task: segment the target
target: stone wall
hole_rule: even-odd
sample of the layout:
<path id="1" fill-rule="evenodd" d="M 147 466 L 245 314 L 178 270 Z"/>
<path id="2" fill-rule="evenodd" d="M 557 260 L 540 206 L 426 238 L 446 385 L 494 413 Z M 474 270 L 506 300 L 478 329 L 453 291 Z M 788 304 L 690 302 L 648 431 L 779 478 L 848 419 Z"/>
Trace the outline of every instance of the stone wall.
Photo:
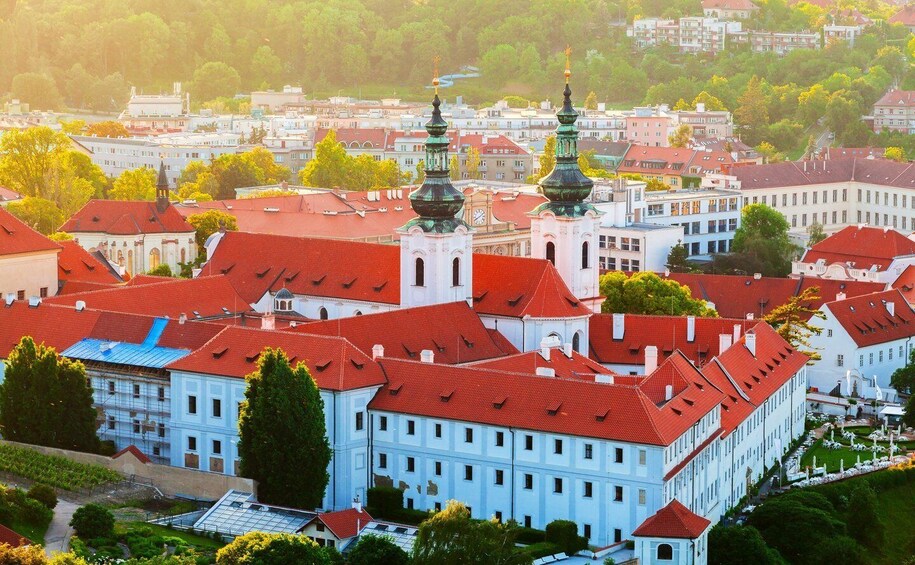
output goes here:
<path id="1" fill-rule="evenodd" d="M 33 450 L 45 454 L 63 457 L 81 463 L 98 465 L 120 473 L 127 480 L 152 485 L 168 496 L 183 495 L 208 500 L 216 500 L 223 496 L 227 490 L 233 489 L 245 492 L 256 492 L 256 482 L 251 479 L 151 463 L 142 461 L 132 453 L 128 451 L 116 458 L 99 455 L 6 441 L 1 442 Z"/>

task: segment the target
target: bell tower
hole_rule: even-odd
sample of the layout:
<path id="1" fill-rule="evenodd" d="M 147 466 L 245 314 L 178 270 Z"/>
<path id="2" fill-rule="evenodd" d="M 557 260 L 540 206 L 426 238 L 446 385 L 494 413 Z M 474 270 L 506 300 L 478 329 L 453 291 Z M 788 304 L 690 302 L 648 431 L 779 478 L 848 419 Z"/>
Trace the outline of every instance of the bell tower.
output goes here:
<path id="1" fill-rule="evenodd" d="M 425 146 L 425 177 L 421 186 L 410 194 L 411 208 L 419 215 L 397 230 L 400 235 L 401 259 L 401 307 L 413 307 L 472 299 L 472 228 L 459 216 L 464 204 L 464 195 L 451 184 L 449 175 L 447 123 L 441 115 L 438 91 L 438 58 L 436 57 L 433 83 L 434 91 L 432 119 L 425 125 L 428 135 Z"/>
<path id="2" fill-rule="evenodd" d="M 164 162 L 160 161 L 156 190 L 156 206 L 159 213 L 163 213 L 168 208 L 170 201 L 170 192 L 169 185 L 165 169 Z"/>
<path id="3" fill-rule="evenodd" d="M 599 295 L 598 242 L 601 213 L 585 200 L 589 197 L 593 188 L 593 181 L 582 173 L 578 164 L 578 131 L 575 125 L 578 115 L 572 104 L 570 84 L 570 61 L 571 49 L 567 47 L 564 98 L 562 107 L 557 113 L 559 125 L 556 131 L 556 165 L 539 183 L 542 193 L 548 200 L 529 213 L 532 219 L 531 232 L 532 257 L 550 260 L 556 268 L 566 284 L 576 297 L 597 313 L 602 302 Z"/>

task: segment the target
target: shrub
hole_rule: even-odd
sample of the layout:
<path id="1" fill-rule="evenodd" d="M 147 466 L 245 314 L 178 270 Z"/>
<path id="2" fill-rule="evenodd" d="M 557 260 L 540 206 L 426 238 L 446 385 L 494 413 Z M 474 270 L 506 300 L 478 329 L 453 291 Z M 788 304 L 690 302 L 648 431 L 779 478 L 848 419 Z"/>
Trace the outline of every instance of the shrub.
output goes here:
<path id="1" fill-rule="evenodd" d="M 403 492 L 397 488 L 389 487 L 373 487 L 368 489 L 367 496 L 367 506 L 371 515 L 380 518 L 392 518 L 403 509 Z"/>
<path id="2" fill-rule="evenodd" d="M 44 525 L 49 524 L 53 516 L 53 511 L 40 502 L 31 498 L 27 498 L 18 508 L 18 518 L 22 521 L 32 525 Z"/>
<path id="3" fill-rule="evenodd" d="M 117 451 L 113 440 L 105 440 L 100 442 L 98 450 L 99 454 L 105 456 L 110 456 L 114 455 Z"/>
<path id="4" fill-rule="evenodd" d="M 38 483 L 35 483 L 29 490 L 27 494 L 28 498 L 33 499 L 41 503 L 49 509 L 53 510 L 57 505 L 58 501 L 56 493 L 52 487 Z"/>
<path id="5" fill-rule="evenodd" d="M 587 539 L 577 534 L 577 526 L 574 522 L 567 520 L 555 520 L 547 525 L 545 535 L 545 540 L 555 544 L 560 547 L 563 552 L 570 556 L 587 547 Z"/>
<path id="6" fill-rule="evenodd" d="M 545 541 L 545 531 L 536 529 L 524 527 L 519 527 L 517 530 L 518 533 L 516 539 L 517 542 L 525 544 L 536 544 Z"/>
<path id="7" fill-rule="evenodd" d="M 532 544 L 520 549 L 519 551 L 529 556 L 534 560 L 559 553 L 563 550 L 557 545 L 550 542 L 541 541 L 537 543 Z"/>
<path id="8" fill-rule="evenodd" d="M 77 509 L 73 516 L 69 525 L 73 527 L 77 535 L 85 539 L 108 536 L 113 532 L 114 520 L 113 516 L 109 510 L 97 504 L 88 504 Z"/>

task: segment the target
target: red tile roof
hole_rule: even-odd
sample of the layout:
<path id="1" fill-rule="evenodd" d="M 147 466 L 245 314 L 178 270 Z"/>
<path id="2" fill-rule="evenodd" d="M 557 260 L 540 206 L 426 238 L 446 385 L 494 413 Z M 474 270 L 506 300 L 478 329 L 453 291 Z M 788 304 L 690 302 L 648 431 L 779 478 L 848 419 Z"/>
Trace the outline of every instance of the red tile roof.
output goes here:
<path id="1" fill-rule="evenodd" d="M 761 189 L 779 187 L 802 186 L 856 181 L 871 184 L 904 188 L 915 188 L 915 168 L 912 163 L 894 161 L 886 159 L 856 158 L 837 158 L 833 159 L 798 162 L 786 162 L 736 167 L 730 172 L 741 182 L 741 190 Z"/>
<path id="2" fill-rule="evenodd" d="M 24 536 L 1 524 L 0 525 L 0 545 L 8 545 L 14 548 L 26 545 L 31 545 L 33 542 Z"/>
<path id="3" fill-rule="evenodd" d="M 368 356 L 344 338 L 302 334 L 280 331 L 270 331 L 240 327 L 226 327 L 210 341 L 189 355 L 167 366 L 172 370 L 237 378 L 242 379 L 247 375 L 257 370 L 257 359 L 265 347 L 281 348 L 293 363 L 305 363 L 320 389 L 331 390 L 348 390 L 383 385 L 385 379 L 380 367 Z"/>
<path id="4" fill-rule="evenodd" d="M 147 464 L 152 461 L 134 445 L 129 445 L 115 454 L 110 457 L 113 459 L 117 459 L 122 456 L 128 453 L 132 454 L 135 457 L 142 463 Z"/>
<path id="5" fill-rule="evenodd" d="M 387 136 L 387 131 L 383 128 L 334 128 L 337 141 L 348 148 L 371 149 L 384 149 Z M 315 134 L 315 144 L 325 139 L 331 129 L 318 129 Z"/>
<path id="6" fill-rule="evenodd" d="M 815 263 L 821 260 L 828 264 L 837 263 L 848 264 L 859 269 L 868 269 L 875 265 L 881 270 L 886 270 L 894 258 L 915 254 L 915 242 L 895 230 L 863 226 L 848 226 L 813 246 L 803 257 L 804 263 Z"/>
<path id="7" fill-rule="evenodd" d="M 745 276 L 679 273 L 671 273 L 666 277 L 685 285 L 690 289 L 692 297 L 714 303 L 719 316 L 730 318 L 746 318 L 748 313 L 759 319 L 776 307 L 786 303 L 793 297 L 798 295 L 808 288 L 815 286 L 820 289 L 820 300 L 810 302 L 810 306 L 817 308 L 827 301 L 834 299 L 839 292 L 844 293 L 848 296 L 855 296 L 883 290 L 885 285 L 878 283 L 801 277 L 796 279 Z"/>
<path id="8" fill-rule="evenodd" d="M 574 351 L 568 358 L 560 348 L 550 348 L 550 360 L 545 359 L 540 351 L 531 351 L 489 360 L 472 363 L 473 367 L 519 373 L 536 373 L 536 369 L 552 369 L 557 378 L 587 380 L 594 381 L 594 375 L 614 375 L 614 373 L 601 365 Z"/>
<path id="9" fill-rule="evenodd" d="M 0 206 L 0 256 L 47 251 L 60 251 L 60 246 L 33 229 Z"/>
<path id="10" fill-rule="evenodd" d="M 676 499 L 674 500 L 647 519 L 633 532 L 632 536 L 645 537 L 671 538 L 686 539 L 695 539 L 702 535 L 712 522 L 694 513 Z"/>
<path id="11" fill-rule="evenodd" d="M 183 312 L 190 319 L 224 316 L 230 313 L 250 311 L 250 304 L 236 292 L 229 278 L 220 276 L 205 276 L 194 279 L 178 279 L 174 281 L 116 287 L 109 289 L 64 295 L 46 299 L 47 303 L 54 304 L 75 305 L 75 301 L 84 301 L 89 308 L 118 312 L 124 312 L 154 316 L 166 316 L 177 319 Z"/>
<path id="12" fill-rule="evenodd" d="M 911 304 L 915 303 L 915 265 L 910 265 L 902 272 L 890 286 L 891 288 L 899 290 L 901 294 L 905 297 L 907 301 Z"/>
<path id="13" fill-rule="evenodd" d="M 670 358 L 659 370 L 656 383 L 676 385 L 673 400 L 659 403 L 639 386 L 609 384 L 484 369 L 473 366 L 452 366 L 388 359 L 380 361 L 388 381 L 369 404 L 372 409 L 525 429 L 654 445 L 669 445 L 710 411 L 716 408 L 722 396 L 684 357 Z"/>
<path id="14" fill-rule="evenodd" d="M 915 312 L 899 291 L 895 289 L 885 291 L 830 302 L 825 305 L 848 334 L 859 347 L 879 344 L 915 336 Z M 888 304 L 893 304 L 894 312 L 891 316 L 888 309 Z"/>
<path id="15" fill-rule="evenodd" d="M 509 344 L 507 349 L 502 348 L 507 341 L 501 340 L 497 343 L 474 311 L 464 301 L 446 304 L 395 310 L 387 312 L 301 324 L 295 328 L 295 332 L 308 334 L 342 336 L 366 353 L 371 353 L 374 345 L 379 344 L 384 346 L 384 356 L 405 359 L 419 359 L 421 350 L 432 350 L 436 363 L 455 364 L 494 358 L 517 353 L 517 349 Z"/>
<path id="16" fill-rule="evenodd" d="M 825 150 L 826 159 L 861 158 L 865 158 L 872 157 L 876 159 L 883 159 L 885 154 L 885 148 L 877 147 L 862 147 L 858 148 L 838 147 L 827 147 Z"/>
<path id="17" fill-rule="evenodd" d="M 356 242 L 227 232 L 202 270 L 203 275 L 225 274 L 245 300 L 255 304 L 267 291 L 276 292 L 285 287 L 294 294 L 329 297 L 397 305 L 400 301 L 400 249 L 396 246 Z M 537 318 L 586 316 L 591 312 L 573 296 L 551 263 L 545 260 L 474 253 L 473 258 L 473 309 L 480 314 L 513 317 L 531 316 Z M 512 273 L 512 277 L 505 277 L 503 273 Z"/>
<path id="18" fill-rule="evenodd" d="M 58 280 L 68 282 L 75 281 L 93 283 L 103 285 L 112 285 L 122 283 L 121 278 L 114 274 L 108 266 L 83 248 L 76 241 L 60 241 L 61 251 L 58 257 Z"/>
<path id="19" fill-rule="evenodd" d="M 0 202 L 18 200 L 22 198 L 22 195 L 10 189 L 0 186 Z"/>
<path id="20" fill-rule="evenodd" d="M 0 358 L 6 358 L 23 336 L 31 336 L 38 343 L 44 343 L 60 352 L 87 336 L 91 331 L 98 319 L 100 313 L 92 311 L 76 312 L 72 307 L 58 307 L 46 304 L 42 304 L 36 308 L 29 308 L 27 301 L 16 301 L 10 306 L 0 305 Z"/>
<path id="21" fill-rule="evenodd" d="M 91 200 L 68 220 L 59 230 L 72 234 L 87 233 L 104 233 L 114 235 L 126 235 L 160 233 L 179 233 L 193 236 L 194 228 L 188 224 L 174 206 L 168 206 L 163 213 L 159 213 L 155 202 L 137 201 Z"/>
<path id="22" fill-rule="evenodd" d="M 908 5 L 901 8 L 897 13 L 890 17 L 891 18 L 887 21 L 892 24 L 897 23 L 910 27 L 915 25 L 915 6 Z"/>
<path id="23" fill-rule="evenodd" d="M 340 540 L 348 539 L 354 537 L 359 534 L 368 523 L 373 520 L 372 516 L 364 510 L 358 511 L 353 508 L 345 510 L 318 514 L 315 519 L 319 520 L 326 525 L 329 530 Z"/>
<path id="24" fill-rule="evenodd" d="M 740 326 L 740 335 L 756 323 L 740 318 L 695 318 L 695 334 L 692 342 L 687 339 L 688 318 L 684 316 L 657 316 L 624 314 L 624 336 L 622 340 L 613 341 L 613 314 L 596 314 L 589 319 L 589 354 L 594 360 L 604 364 L 644 365 L 646 346 L 657 346 L 659 363 L 678 351 L 695 364 L 700 366 L 705 364 L 718 354 L 721 334 L 733 335 L 735 325 Z"/>
<path id="25" fill-rule="evenodd" d="M 719 151 L 702 151 L 683 148 L 659 147 L 632 145 L 626 153 L 618 168 L 618 172 L 653 175 L 679 175 L 701 174 L 715 172 L 722 172 L 735 162 L 729 152 Z"/>
<path id="26" fill-rule="evenodd" d="M 62 285 L 58 292 L 57 296 L 109 289 L 117 285 L 101 283 L 95 283 L 80 281 L 62 281 Z"/>
<path id="27" fill-rule="evenodd" d="M 471 186 L 463 190 L 466 198 L 476 192 L 489 191 L 493 192 L 492 200 L 493 206 L 493 215 L 497 221 L 514 223 L 514 230 L 529 230 L 531 225 L 531 217 L 530 212 L 548 200 L 543 195 L 518 191 L 512 192 L 502 190 L 494 191 L 490 189 Z"/>

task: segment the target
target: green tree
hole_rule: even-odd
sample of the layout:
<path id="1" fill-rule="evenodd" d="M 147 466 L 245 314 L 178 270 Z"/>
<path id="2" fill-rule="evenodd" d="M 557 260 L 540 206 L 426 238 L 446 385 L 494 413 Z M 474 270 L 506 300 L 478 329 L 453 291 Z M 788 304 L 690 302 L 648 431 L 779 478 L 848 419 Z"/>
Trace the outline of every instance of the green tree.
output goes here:
<path id="1" fill-rule="evenodd" d="M 734 112 L 734 120 L 738 124 L 746 130 L 745 141 L 752 145 L 758 143 L 769 121 L 767 102 L 763 87 L 763 81 L 754 75 L 747 85 L 743 94 L 737 100 L 737 106 Z"/>
<path id="2" fill-rule="evenodd" d="M 877 51 L 876 58 L 870 63 L 874 66 L 879 66 L 886 70 L 892 77 L 898 79 L 905 75 L 909 67 L 909 64 L 905 56 L 899 48 L 895 46 L 886 46 Z"/>
<path id="3" fill-rule="evenodd" d="M 688 261 L 688 251 L 679 239 L 677 244 L 672 247 L 668 255 L 665 267 L 675 273 L 686 273 L 693 272 L 694 269 Z"/>
<path id="4" fill-rule="evenodd" d="M 817 547 L 817 554 L 815 560 L 811 561 L 812 565 L 869 565 L 874 563 L 873 556 L 860 545 L 855 540 L 848 536 L 843 535 L 835 537 L 826 540 Z"/>
<path id="5" fill-rule="evenodd" d="M 136 169 L 123 171 L 114 182 L 113 186 L 109 193 L 109 197 L 113 200 L 127 200 L 131 201 L 140 200 L 154 200 L 156 193 L 157 174 L 155 170 L 151 168 L 145 167 Z"/>
<path id="6" fill-rule="evenodd" d="M 146 274 L 151 276 L 168 277 L 174 277 L 173 273 L 169 265 L 165 264 L 161 264 L 153 269 L 147 272 Z"/>
<path id="7" fill-rule="evenodd" d="M 258 481 L 258 499 L 268 503 L 309 509 L 321 506 L 329 476 L 327 470 L 331 453 L 326 433 L 323 403 L 317 386 L 306 365 L 300 362 L 293 368 L 283 350 L 267 348 L 260 355 L 257 371 L 246 377 L 245 401 L 241 403 L 239 421 L 239 451 L 241 475 Z"/>
<path id="8" fill-rule="evenodd" d="M 414 180 L 413 178 L 413 183 L 417 184 L 422 184 L 425 178 L 425 169 L 424 171 L 425 164 L 424 160 L 420 160 L 417 164 L 415 168 L 416 174 Z"/>
<path id="9" fill-rule="evenodd" d="M 646 181 L 646 191 L 652 192 L 657 191 L 670 191 L 672 187 L 668 184 L 656 178 L 651 178 Z"/>
<path id="10" fill-rule="evenodd" d="M 330 130 L 324 138 L 315 145 L 314 158 L 300 171 L 300 182 L 306 186 L 333 188 L 343 186 L 347 178 L 349 161 L 345 150 L 337 140 L 335 130 Z"/>
<path id="11" fill-rule="evenodd" d="M 780 153 L 771 143 L 763 141 L 755 148 L 763 157 L 765 163 L 777 163 L 785 160 L 786 156 L 782 153 Z"/>
<path id="12" fill-rule="evenodd" d="M 412 565 L 526 565 L 532 563 L 532 558 L 515 550 L 515 540 L 517 536 L 517 527 L 514 523 L 504 524 L 494 521 L 472 521 L 467 506 L 457 501 L 449 500 L 444 510 L 436 513 L 421 524 L 414 542 L 412 560 Z"/>
<path id="13" fill-rule="evenodd" d="M 252 58 L 251 68 L 253 75 L 252 84 L 260 85 L 275 86 L 282 84 L 280 82 L 283 70 L 282 60 L 278 57 L 270 46 L 262 45 L 255 52 Z"/>
<path id="14" fill-rule="evenodd" d="M 62 101 L 55 82 L 51 76 L 42 73 L 28 72 L 14 76 L 12 83 L 12 93 L 13 97 L 29 104 L 31 109 L 40 110 L 57 110 L 61 108 Z"/>
<path id="15" fill-rule="evenodd" d="M 761 273 L 767 276 L 786 276 L 790 273 L 792 256 L 799 250 L 788 238 L 789 225 L 784 216 L 776 210 L 764 204 L 751 204 L 744 207 L 741 213 L 741 225 L 735 232 L 732 249 L 735 253 L 752 257 L 760 262 L 764 267 Z"/>
<path id="16" fill-rule="evenodd" d="M 845 524 L 835 516 L 834 511 L 815 506 L 804 500 L 791 496 L 781 496 L 767 501 L 756 509 L 749 517 L 748 524 L 758 530 L 769 547 L 773 548 L 783 557 L 792 563 L 814 563 L 817 559 L 820 546 L 830 539 L 845 534 Z"/>
<path id="17" fill-rule="evenodd" d="M 673 280 L 663 279 L 653 272 L 639 272 L 627 277 L 625 273 L 617 271 L 604 273 L 600 278 L 600 287 L 601 295 L 607 297 L 601 307 L 603 312 L 677 316 L 690 315 L 709 317 L 717 317 L 715 310 L 708 308 L 703 300 L 692 298 L 689 288 Z"/>
<path id="18" fill-rule="evenodd" d="M 895 370 L 891 376 L 890 385 L 892 388 L 903 394 L 912 394 L 915 390 L 915 349 L 910 354 L 906 365 Z"/>
<path id="19" fill-rule="evenodd" d="M 807 228 L 808 238 L 807 248 L 809 248 L 826 239 L 827 235 L 824 230 L 823 225 L 815 221 Z"/>
<path id="20" fill-rule="evenodd" d="M 271 534 L 255 531 L 236 538 L 229 544 L 219 550 L 216 556 L 216 565 L 288 565 L 294 563 L 313 565 L 328 565 L 332 563 L 325 552 L 311 539 L 303 535 L 283 534 Z"/>
<path id="21" fill-rule="evenodd" d="M 733 526 L 727 527 L 719 524 L 712 528 L 708 537 L 708 565 L 734 565 L 742 563 L 751 563 L 757 565 L 780 565 L 784 563 L 777 551 L 767 546 L 758 530 L 750 526 Z"/>
<path id="22" fill-rule="evenodd" d="M 884 527 L 880 516 L 878 499 L 874 490 L 868 482 L 858 482 L 849 498 L 846 523 L 848 533 L 859 543 L 872 550 L 880 550 L 884 543 Z"/>
<path id="23" fill-rule="evenodd" d="M 65 134 L 43 127 L 34 127 L 28 129 L 7 131 L 0 139 L 0 184 L 27 196 L 50 197 L 47 181 L 62 165 L 64 156 L 72 144 Z"/>
<path id="24" fill-rule="evenodd" d="M 905 153 L 901 147 L 887 147 L 884 153 L 884 157 L 887 159 L 898 162 L 902 162 L 906 161 Z"/>
<path id="25" fill-rule="evenodd" d="M 466 171 L 469 179 L 476 180 L 480 180 L 480 174 L 481 158 L 479 150 L 472 146 L 468 148 L 466 155 Z"/>
<path id="26" fill-rule="evenodd" d="M 552 171 L 556 164 L 556 135 L 551 135 L 546 138 L 543 152 L 539 157 L 539 177 L 535 182 L 546 176 Z"/>
<path id="27" fill-rule="evenodd" d="M 773 309 L 764 319 L 769 324 L 787 341 L 796 349 L 808 356 L 813 360 L 821 360 L 821 355 L 810 347 L 809 337 L 822 334 L 822 328 L 810 323 L 813 318 L 825 319 L 825 313 L 810 305 L 820 299 L 819 292 L 819 287 L 812 286 L 805 289 L 798 295 L 792 297 L 788 302 Z"/>
<path id="28" fill-rule="evenodd" d="M 689 146 L 692 136 L 692 131 L 689 125 L 685 124 L 680 124 L 668 138 L 669 146 L 675 148 L 685 148 Z"/>
<path id="29" fill-rule="evenodd" d="M 457 154 L 452 154 L 449 160 L 449 177 L 452 181 L 461 179 L 460 164 Z"/>
<path id="30" fill-rule="evenodd" d="M 43 198 L 29 196 L 21 200 L 11 202 L 6 206 L 7 211 L 40 233 L 47 235 L 54 233 L 66 220 L 66 216 L 54 202 Z"/>
<path id="31" fill-rule="evenodd" d="M 590 91 L 587 96 L 584 103 L 584 108 L 588 110 L 598 110 L 598 99 L 596 94 L 594 91 Z"/>
<path id="32" fill-rule="evenodd" d="M 704 90 L 692 100 L 692 108 L 697 108 L 698 104 L 705 104 L 705 111 L 726 111 L 727 109 L 721 100 Z"/>
<path id="33" fill-rule="evenodd" d="M 236 69 L 223 62 L 216 62 L 212 61 L 203 64 L 194 71 L 191 93 L 200 102 L 209 101 L 221 96 L 234 96 L 239 90 L 241 79 Z"/>
<path id="34" fill-rule="evenodd" d="M 906 427 L 915 427 L 915 395 L 911 395 L 906 403 L 905 410 L 903 415 L 902 420 Z"/>
<path id="35" fill-rule="evenodd" d="M 106 508 L 98 504 L 91 503 L 78 508 L 74 513 L 69 524 L 75 531 L 77 535 L 84 539 L 88 539 L 106 537 L 112 533 L 114 525 L 114 518 L 111 512 Z"/>
<path id="36" fill-rule="evenodd" d="M 195 240 L 202 253 L 203 247 L 209 237 L 221 229 L 228 231 L 237 231 L 238 229 L 236 218 L 230 214 L 219 210 L 210 210 L 189 216 L 187 220 L 195 229 Z"/>
<path id="37" fill-rule="evenodd" d="M 92 390 L 88 384 L 84 367 L 81 363 L 60 357 L 54 349 L 36 344 L 30 336 L 24 336 L 5 361 L 5 375 L 0 387 L 0 431 L 5 439 L 26 443 L 89 452 L 97 451 L 99 443 L 96 433 L 96 411 L 93 407 Z"/>
<path id="38" fill-rule="evenodd" d="M 114 138 L 126 138 L 131 136 L 124 125 L 116 121 L 109 120 L 94 123 L 89 125 L 86 129 L 86 135 L 92 135 L 97 137 Z"/>
<path id="39" fill-rule="evenodd" d="M 348 565 L 408 565 L 410 561 L 409 555 L 392 541 L 391 537 L 371 535 L 362 535 L 352 549 L 348 551 L 347 558 Z"/>
<path id="40" fill-rule="evenodd" d="M 79 119 L 75 119 L 71 120 L 59 120 L 62 132 L 68 135 L 80 135 L 86 130 L 86 121 Z"/>

